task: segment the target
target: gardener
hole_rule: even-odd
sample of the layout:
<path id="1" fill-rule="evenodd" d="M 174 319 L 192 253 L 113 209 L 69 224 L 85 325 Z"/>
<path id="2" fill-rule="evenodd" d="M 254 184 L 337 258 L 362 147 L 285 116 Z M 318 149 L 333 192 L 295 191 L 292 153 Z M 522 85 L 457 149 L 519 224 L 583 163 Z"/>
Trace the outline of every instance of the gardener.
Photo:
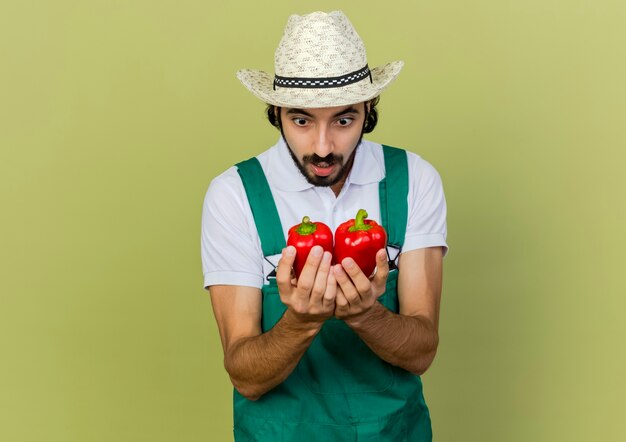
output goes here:
<path id="1" fill-rule="evenodd" d="M 446 252 L 446 206 L 440 177 L 433 167 L 415 154 L 361 139 L 376 126 L 378 96 L 398 75 L 403 65 L 400 61 L 369 69 L 363 43 L 344 13 L 337 12 L 291 16 L 275 55 L 275 75 L 253 70 L 240 70 L 236 76 L 256 96 L 268 104 L 267 116 L 282 135 L 276 144 L 258 156 L 229 169 L 211 182 L 204 202 L 202 222 L 202 257 L 205 287 L 209 290 L 223 346 L 225 366 L 234 386 L 234 431 L 236 440 L 430 441 L 432 437 L 429 412 L 425 403 L 420 376 L 433 362 L 438 344 L 438 322 L 442 277 L 442 259 Z M 333 232 L 343 222 L 355 217 L 360 208 L 387 229 L 388 246 L 377 251 L 374 276 L 364 274 L 351 258 L 332 264 L 331 254 L 314 246 L 297 281 L 292 272 L 296 249 L 286 246 L 286 231 L 306 217 L 328 225 Z"/>

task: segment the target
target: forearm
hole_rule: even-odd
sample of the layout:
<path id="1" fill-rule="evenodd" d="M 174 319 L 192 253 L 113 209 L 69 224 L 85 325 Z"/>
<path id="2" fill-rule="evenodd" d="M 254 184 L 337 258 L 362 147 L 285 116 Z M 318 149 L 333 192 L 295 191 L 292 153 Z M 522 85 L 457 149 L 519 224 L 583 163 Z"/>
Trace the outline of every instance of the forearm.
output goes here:
<path id="1" fill-rule="evenodd" d="M 391 312 L 377 301 L 367 312 L 353 318 L 346 319 L 345 322 L 355 331 L 374 353 L 387 362 L 419 375 L 423 374 L 434 360 L 438 344 L 438 334 L 432 323 L 425 318 L 417 316 L 408 316 Z"/>
<path id="2" fill-rule="evenodd" d="M 235 388 L 244 396 L 251 400 L 255 400 L 282 382 L 290 375 L 320 329 L 323 323 L 308 323 L 299 321 L 291 311 L 287 310 L 283 316 L 270 331 L 257 336 L 244 338 L 233 344 L 225 356 L 225 367 Z"/>

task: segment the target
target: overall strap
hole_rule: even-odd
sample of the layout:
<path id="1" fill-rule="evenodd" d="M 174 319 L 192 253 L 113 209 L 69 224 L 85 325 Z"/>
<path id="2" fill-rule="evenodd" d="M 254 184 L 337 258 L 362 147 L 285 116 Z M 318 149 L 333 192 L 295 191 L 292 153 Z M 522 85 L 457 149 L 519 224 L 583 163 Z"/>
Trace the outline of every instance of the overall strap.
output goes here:
<path id="1" fill-rule="evenodd" d="M 281 253 L 286 244 L 278 212 L 267 180 L 260 164 L 257 158 L 253 157 L 236 165 L 247 195 L 261 243 L 264 256 L 276 255 Z"/>
<path id="2" fill-rule="evenodd" d="M 388 234 L 388 244 L 397 248 L 401 249 L 403 245 L 408 217 L 408 206 L 407 202 L 408 190 L 408 162 L 405 150 L 389 146 L 383 145 L 383 149 L 385 165 L 385 178 L 379 182 L 379 194 L 381 218 L 382 223 Z"/>

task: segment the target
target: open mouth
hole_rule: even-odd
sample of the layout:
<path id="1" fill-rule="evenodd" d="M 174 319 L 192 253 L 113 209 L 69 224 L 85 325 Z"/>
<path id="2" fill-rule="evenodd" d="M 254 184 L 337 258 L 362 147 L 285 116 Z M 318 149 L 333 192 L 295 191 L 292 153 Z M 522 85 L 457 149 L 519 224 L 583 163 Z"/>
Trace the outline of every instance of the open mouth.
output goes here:
<path id="1" fill-rule="evenodd" d="M 316 163 L 311 163 L 311 169 L 312 167 L 314 173 L 319 176 L 329 176 L 333 171 L 336 165 L 327 163 L 322 163 L 314 164 Z"/>

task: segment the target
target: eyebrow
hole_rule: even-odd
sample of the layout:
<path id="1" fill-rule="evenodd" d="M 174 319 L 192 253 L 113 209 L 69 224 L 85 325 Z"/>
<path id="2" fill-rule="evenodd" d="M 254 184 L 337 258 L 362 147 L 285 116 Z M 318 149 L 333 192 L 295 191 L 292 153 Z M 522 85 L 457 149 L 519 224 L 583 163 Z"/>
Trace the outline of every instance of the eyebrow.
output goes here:
<path id="1" fill-rule="evenodd" d="M 358 114 L 359 113 L 358 109 L 353 106 L 348 106 L 348 107 L 339 111 L 332 115 L 333 118 L 343 115 L 347 114 L 352 113 Z M 307 116 L 313 119 L 313 115 L 312 115 L 308 112 L 302 109 L 296 108 L 291 108 L 286 111 L 287 115 L 294 114 L 302 114 Z"/>

